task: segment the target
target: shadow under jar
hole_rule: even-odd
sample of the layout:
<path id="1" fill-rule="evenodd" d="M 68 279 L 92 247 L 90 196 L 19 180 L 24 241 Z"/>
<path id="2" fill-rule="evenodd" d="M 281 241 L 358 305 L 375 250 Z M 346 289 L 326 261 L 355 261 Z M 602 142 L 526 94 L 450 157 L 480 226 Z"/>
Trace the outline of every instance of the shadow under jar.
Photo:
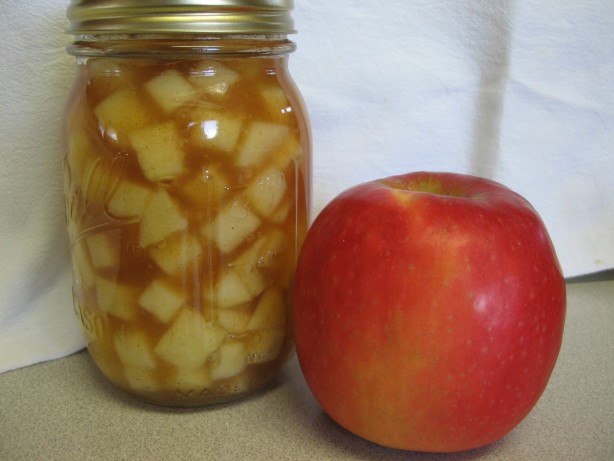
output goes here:
<path id="1" fill-rule="evenodd" d="M 66 108 L 64 131 L 64 185 L 73 274 L 74 307 L 86 336 L 89 354 L 103 374 L 114 384 L 137 397 L 160 405 L 195 406 L 234 400 L 258 390 L 273 379 L 293 351 L 291 304 L 295 263 L 309 223 L 311 143 L 307 116 L 302 99 L 287 70 L 288 54 L 296 48 L 286 35 L 292 33 L 291 0 L 225 1 L 117 1 L 73 0 L 68 10 L 74 42 L 68 49 L 77 59 L 77 74 Z"/>

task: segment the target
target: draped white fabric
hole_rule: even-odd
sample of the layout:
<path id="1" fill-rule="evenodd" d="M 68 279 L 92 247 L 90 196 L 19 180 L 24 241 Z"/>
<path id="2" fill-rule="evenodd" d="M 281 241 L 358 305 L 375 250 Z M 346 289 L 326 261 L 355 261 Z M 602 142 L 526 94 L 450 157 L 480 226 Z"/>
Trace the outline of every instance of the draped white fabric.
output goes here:
<path id="1" fill-rule="evenodd" d="M 491 177 L 524 195 L 540 213 L 550 231 L 566 277 L 614 268 L 614 2 L 608 0 L 478 0 L 466 3 L 453 0 L 375 2 L 363 0 L 294 0 L 298 50 L 290 58 L 291 73 L 301 89 L 310 112 L 314 139 L 313 216 L 340 191 L 365 180 L 417 170 L 453 171 Z M 35 2 L 7 1 L 0 10 L 3 39 L 0 43 L 0 135 L 2 191 L 0 233 L 0 372 L 69 354 L 84 346 L 71 305 L 70 271 L 65 233 L 59 145 L 60 120 L 64 101 L 73 77 L 74 61 L 64 50 L 71 37 L 64 34 L 66 0 L 39 0 Z"/>

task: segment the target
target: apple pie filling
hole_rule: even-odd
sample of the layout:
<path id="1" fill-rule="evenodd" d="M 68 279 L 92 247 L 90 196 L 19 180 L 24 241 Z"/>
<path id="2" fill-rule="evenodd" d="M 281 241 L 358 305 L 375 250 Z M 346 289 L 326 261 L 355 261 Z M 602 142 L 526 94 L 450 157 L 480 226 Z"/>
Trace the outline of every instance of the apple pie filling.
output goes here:
<path id="1" fill-rule="evenodd" d="M 288 357 L 293 347 L 290 306 L 295 261 L 308 224 L 309 144 L 307 123 L 302 104 L 285 68 L 285 57 L 275 57 L 161 60 L 93 58 L 82 61 L 67 110 L 64 165 L 66 202 L 73 269 L 75 310 L 86 332 L 89 350 L 98 367 L 112 381 L 127 391 L 154 402 L 179 406 L 231 399 L 266 383 Z"/>

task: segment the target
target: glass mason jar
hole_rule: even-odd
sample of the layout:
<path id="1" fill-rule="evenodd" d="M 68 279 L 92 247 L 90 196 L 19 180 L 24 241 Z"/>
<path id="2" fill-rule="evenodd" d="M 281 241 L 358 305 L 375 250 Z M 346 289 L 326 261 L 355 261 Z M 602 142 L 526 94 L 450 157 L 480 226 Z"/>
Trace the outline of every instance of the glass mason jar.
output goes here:
<path id="1" fill-rule="evenodd" d="M 74 309 L 82 324 L 91 357 L 103 374 L 116 385 L 139 398 L 162 405 L 191 406 L 229 401 L 256 391 L 270 381 L 293 352 L 291 304 L 295 262 L 307 229 L 310 194 L 310 131 L 303 101 L 287 70 L 288 55 L 296 47 L 286 36 L 292 32 L 291 0 L 184 0 L 73 0 L 67 12 L 75 39 L 68 51 L 77 57 L 77 75 L 67 104 L 64 127 L 64 161 L 65 197 L 73 273 Z"/>

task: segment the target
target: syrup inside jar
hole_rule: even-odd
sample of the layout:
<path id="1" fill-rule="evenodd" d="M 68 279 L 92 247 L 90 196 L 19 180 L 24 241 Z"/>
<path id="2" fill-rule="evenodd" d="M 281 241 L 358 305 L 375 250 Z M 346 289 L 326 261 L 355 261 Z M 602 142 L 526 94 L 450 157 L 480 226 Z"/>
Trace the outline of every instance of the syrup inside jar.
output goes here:
<path id="1" fill-rule="evenodd" d="M 105 376 L 123 389 L 146 400 L 163 405 L 189 406 L 232 400 L 260 388 L 272 379 L 292 352 L 291 295 L 296 259 L 308 225 L 310 151 L 309 128 L 302 101 L 287 71 L 287 56 L 268 56 L 179 59 L 91 57 L 79 59 L 77 78 L 68 104 L 65 128 L 65 191 L 74 280 L 73 287 L 75 309 L 86 333 L 90 355 Z"/>

